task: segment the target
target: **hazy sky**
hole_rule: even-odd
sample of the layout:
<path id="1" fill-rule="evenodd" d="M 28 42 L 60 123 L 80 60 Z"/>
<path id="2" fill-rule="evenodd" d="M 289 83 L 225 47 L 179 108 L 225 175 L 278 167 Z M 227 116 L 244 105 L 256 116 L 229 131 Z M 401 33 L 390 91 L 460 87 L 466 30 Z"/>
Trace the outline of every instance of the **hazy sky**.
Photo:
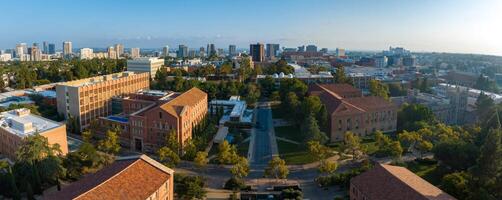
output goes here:
<path id="1" fill-rule="evenodd" d="M 315 44 L 320 47 L 334 48 L 339 47 L 351 50 L 379 50 L 386 49 L 390 46 L 402 46 L 413 51 L 436 51 L 493 54 L 502 55 L 502 0 L 314 0 L 195 0 L 159 1 L 77 0 L 0 0 L 1 19 L 0 38 L 0 49 L 14 48 L 16 43 L 24 42 L 29 43 L 47 41 L 56 43 L 58 50 L 64 40 L 71 40 L 75 48 L 86 47 L 105 47 L 119 42 L 128 47 L 160 47 L 166 45 L 174 47 L 181 43 L 195 49 L 208 43 L 215 43 L 218 48 L 227 48 L 229 44 L 235 44 L 240 48 L 247 48 L 252 42 L 279 43 L 283 46 L 294 47 L 304 44 Z"/>

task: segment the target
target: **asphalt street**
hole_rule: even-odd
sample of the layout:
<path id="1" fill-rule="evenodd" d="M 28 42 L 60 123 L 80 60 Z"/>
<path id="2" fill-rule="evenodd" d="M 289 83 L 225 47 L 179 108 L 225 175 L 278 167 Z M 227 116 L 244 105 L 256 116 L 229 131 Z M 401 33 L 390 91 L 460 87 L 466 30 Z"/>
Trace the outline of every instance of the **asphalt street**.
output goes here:
<path id="1" fill-rule="evenodd" d="M 270 132 L 273 127 L 271 121 L 272 123 L 272 117 L 270 108 L 258 108 L 257 111 L 257 126 L 255 130 L 255 141 L 253 151 L 253 159 L 251 162 L 252 165 L 266 165 L 271 159 L 271 147 L 269 135 Z"/>

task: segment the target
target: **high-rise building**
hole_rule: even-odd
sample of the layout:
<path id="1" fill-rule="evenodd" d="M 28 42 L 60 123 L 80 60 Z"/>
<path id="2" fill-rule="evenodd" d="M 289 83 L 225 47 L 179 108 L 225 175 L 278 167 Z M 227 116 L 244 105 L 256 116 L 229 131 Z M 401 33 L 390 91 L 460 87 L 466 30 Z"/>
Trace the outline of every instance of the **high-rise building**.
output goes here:
<path id="1" fill-rule="evenodd" d="M 48 45 L 48 54 L 55 54 L 56 53 L 55 48 L 55 44 L 51 43 Z"/>
<path id="2" fill-rule="evenodd" d="M 307 45 L 306 48 L 306 52 L 317 52 L 317 46 L 315 45 Z"/>
<path id="3" fill-rule="evenodd" d="M 117 96 L 136 92 L 142 89 L 148 89 L 149 85 L 150 75 L 147 73 L 136 73 L 127 71 L 118 73 L 94 77 L 72 81 L 56 84 L 57 111 L 67 119 L 70 117 L 75 120 L 79 126 L 80 130 L 82 130 L 88 127 L 90 123 L 100 117 L 109 116 L 112 112 L 112 98 Z"/>
<path id="4" fill-rule="evenodd" d="M 318 52 L 324 53 L 322 54 L 327 54 L 328 52 L 328 48 L 323 48 Z"/>
<path id="5" fill-rule="evenodd" d="M 43 49 L 42 53 L 44 54 L 48 54 L 48 45 L 47 41 L 44 41 L 43 44 Z"/>
<path id="6" fill-rule="evenodd" d="M 31 61 L 40 61 L 41 59 L 41 52 L 39 48 L 39 47 L 34 45 L 34 46 L 31 47 L 31 52 L 30 57 L 31 55 Z"/>
<path id="7" fill-rule="evenodd" d="M 66 59 L 71 57 L 72 53 L 72 42 L 68 41 L 64 41 L 66 42 L 63 42 L 63 57 L 66 58 Z"/>
<path id="8" fill-rule="evenodd" d="M 109 46 L 111 47 L 108 47 L 107 51 L 108 55 L 108 58 L 112 59 L 116 59 L 117 57 L 117 53 L 114 47 L 113 46 Z"/>
<path id="9" fill-rule="evenodd" d="M 279 49 L 280 48 L 279 44 L 266 44 L 266 54 L 267 58 L 271 59 L 276 57 Z"/>
<path id="10" fill-rule="evenodd" d="M 377 56 L 373 59 L 375 59 L 375 67 L 381 68 L 386 67 L 387 67 L 388 63 L 388 59 L 387 57 L 382 55 L 383 56 Z"/>
<path id="11" fill-rule="evenodd" d="M 117 59 L 121 57 L 124 53 L 124 48 L 123 44 L 115 44 L 115 48 L 116 54 Z"/>
<path id="12" fill-rule="evenodd" d="M 154 78 L 157 72 L 164 64 L 164 59 L 153 58 L 149 57 L 143 57 L 141 58 L 137 58 L 132 60 L 128 60 L 127 63 L 127 71 L 137 72 L 140 73 L 147 72 L 150 74 L 151 78 Z"/>
<path id="13" fill-rule="evenodd" d="M 236 54 L 236 45 L 229 45 L 229 56 L 235 56 Z"/>
<path id="14" fill-rule="evenodd" d="M 199 55 L 201 58 L 206 56 L 206 55 L 204 47 L 200 47 L 199 51 Z"/>
<path id="15" fill-rule="evenodd" d="M 416 64 L 416 57 L 412 55 L 406 55 L 408 56 L 404 56 L 402 59 L 402 62 L 404 66 L 414 67 Z"/>
<path id="16" fill-rule="evenodd" d="M 250 47 L 250 52 L 252 59 L 253 62 L 263 62 L 265 59 L 264 45 L 260 43 L 256 43 L 258 44 L 251 44 Z"/>
<path id="17" fill-rule="evenodd" d="M 139 58 L 140 56 L 140 48 L 131 48 L 131 58 Z"/>
<path id="18" fill-rule="evenodd" d="M 188 47 L 184 45 L 179 45 L 179 48 L 177 53 L 177 57 L 181 58 L 188 57 Z"/>
<path id="19" fill-rule="evenodd" d="M 165 57 L 169 56 L 169 47 L 167 44 L 164 48 L 163 46 L 162 56 Z"/>
<path id="20" fill-rule="evenodd" d="M 345 56 L 345 49 L 340 48 L 336 48 L 336 56 L 340 57 Z"/>
<path id="21" fill-rule="evenodd" d="M 207 54 L 209 57 L 217 54 L 217 52 L 216 48 L 214 44 L 208 44 L 207 47 Z"/>
<path id="22" fill-rule="evenodd" d="M 297 51 L 300 52 L 305 52 L 305 46 L 303 45 L 301 46 L 299 46 Z"/>
<path id="23" fill-rule="evenodd" d="M 93 57 L 93 49 L 89 48 L 83 48 L 81 49 L 80 50 L 80 59 L 92 59 Z"/>
<path id="24" fill-rule="evenodd" d="M 23 57 L 24 54 L 28 54 L 27 53 L 26 43 L 19 43 L 21 44 L 17 44 L 16 47 L 16 57 L 19 58 Z"/>
<path id="25" fill-rule="evenodd" d="M 188 52 L 188 57 L 192 58 L 196 57 L 196 50 L 194 49 L 190 49 Z"/>

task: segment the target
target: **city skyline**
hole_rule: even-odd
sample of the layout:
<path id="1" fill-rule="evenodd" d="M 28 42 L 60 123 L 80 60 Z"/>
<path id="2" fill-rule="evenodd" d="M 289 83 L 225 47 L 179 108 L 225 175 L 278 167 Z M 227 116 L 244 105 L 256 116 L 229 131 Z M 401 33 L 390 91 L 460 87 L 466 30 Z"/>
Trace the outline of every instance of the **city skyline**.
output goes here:
<path id="1" fill-rule="evenodd" d="M 6 30 L 0 33 L 0 49 L 14 48 L 17 43 L 24 42 L 28 44 L 45 41 L 59 45 L 64 41 L 73 41 L 73 48 L 96 47 L 105 47 L 118 43 L 127 47 L 152 48 L 160 48 L 166 45 L 173 47 L 183 44 L 193 49 L 213 43 L 219 48 L 227 48 L 229 44 L 235 44 L 239 48 L 244 48 L 253 43 L 279 43 L 283 47 L 293 47 L 311 44 L 332 49 L 339 47 L 351 50 L 379 50 L 386 49 L 390 46 L 405 46 L 413 51 L 467 53 L 502 55 L 502 28 L 494 25 L 502 16 L 496 11 L 502 9 L 502 3 L 494 0 L 472 1 L 420 1 L 414 2 L 391 1 L 326 1 L 320 0 L 313 3 L 307 3 L 300 1 L 257 1 L 253 3 L 234 1 L 220 1 L 208 3 L 203 1 L 171 2 L 130 3 L 126 5 L 93 1 L 77 2 L 57 1 L 45 2 L 29 1 L 21 3 L 12 1 L 5 5 Z"/>

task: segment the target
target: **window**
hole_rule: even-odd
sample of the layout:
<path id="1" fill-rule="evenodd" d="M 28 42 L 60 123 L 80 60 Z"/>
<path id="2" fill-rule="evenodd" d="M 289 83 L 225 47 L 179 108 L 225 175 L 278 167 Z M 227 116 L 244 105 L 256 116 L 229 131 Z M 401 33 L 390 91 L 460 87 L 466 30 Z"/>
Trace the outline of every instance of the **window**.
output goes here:
<path id="1" fill-rule="evenodd" d="M 159 112 L 159 118 L 162 119 L 162 112 Z"/>

